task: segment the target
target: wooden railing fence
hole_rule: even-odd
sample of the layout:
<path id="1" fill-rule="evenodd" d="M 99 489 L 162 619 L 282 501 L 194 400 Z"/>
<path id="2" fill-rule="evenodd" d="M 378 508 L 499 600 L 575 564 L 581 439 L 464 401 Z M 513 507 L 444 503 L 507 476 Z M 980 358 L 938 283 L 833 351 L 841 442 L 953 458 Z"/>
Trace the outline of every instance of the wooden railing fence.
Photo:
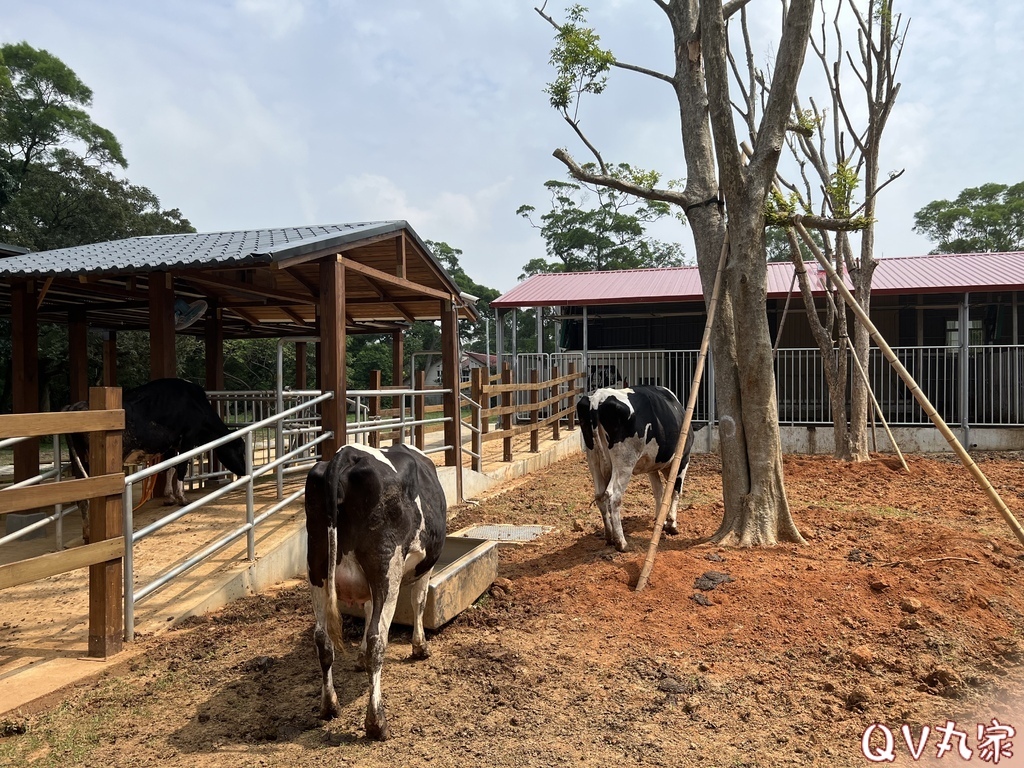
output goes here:
<path id="1" fill-rule="evenodd" d="M 0 490 L 0 515 L 89 499 L 90 544 L 0 565 L 0 590 L 82 568 L 89 567 L 89 628 L 88 653 L 90 657 L 104 658 L 119 653 L 123 643 L 123 561 L 126 540 L 123 534 L 122 499 L 125 478 L 122 469 L 122 435 L 124 420 L 120 388 L 91 388 L 89 411 L 0 415 L 0 439 L 84 432 L 89 434 L 90 467 L 93 477 Z"/>
<path id="2" fill-rule="evenodd" d="M 513 438 L 526 433 L 530 434 L 530 452 L 539 451 L 540 429 L 551 426 L 553 439 L 559 440 L 561 420 L 566 419 L 569 431 L 575 429 L 575 401 L 581 390 L 579 383 L 584 375 L 576 371 L 575 364 L 570 362 L 568 374 L 560 375 L 557 367 L 552 367 L 550 380 L 540 381 L 538 372 L 533 370 L 530 383 L 513 383 L 511 367 L 506 363 L 503 369 L 500 383 L 491 383 L 483 369 L 473 369 L 471 376 L 470 399 L 480 406 L 480 431 L 472 433 L 474 469 L 478 472 L 483 443 L 495 440 L 503 440 L 503 461 L 511 462 L 513 458 Z M 513 420 L 516 413 L 529 413 L 529 423 L 516 425 Z M 514 394 L 527 392 L 529 403 L 513 403 Z M 502 426 L 496 429 L 491 428 L 492 418 Z M 498 398 L 498 405 L 491 406 L 492 398 Z"/>

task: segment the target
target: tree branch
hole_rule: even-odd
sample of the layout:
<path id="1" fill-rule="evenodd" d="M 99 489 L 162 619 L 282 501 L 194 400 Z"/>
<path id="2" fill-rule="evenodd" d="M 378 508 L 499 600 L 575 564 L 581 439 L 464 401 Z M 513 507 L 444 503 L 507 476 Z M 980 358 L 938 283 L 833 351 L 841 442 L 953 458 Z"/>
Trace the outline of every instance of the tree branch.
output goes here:
<path id="1" fill-rule="evenodd" d="M 593 173 L 582 168 L 569 154 L 564 148 L 558 148 L 551 154 L 565 165 L 572 176 L 582 182 L 607 187 L 648 200 L 654 200 L 669 203 L 685 208 L 695 203 L 704 202 L 696 200 L 683 192 L 673 190 L 643 187 L 628 181 L 614 177 L 606 173 Z"/>
<path id="2" fill-rule="evenodd" d="M 727 20 L 734 14 L 739 11 L 751 1 L 749 0 L 730 0 L 723 5 L 722 11 L 724 20 Z"/>

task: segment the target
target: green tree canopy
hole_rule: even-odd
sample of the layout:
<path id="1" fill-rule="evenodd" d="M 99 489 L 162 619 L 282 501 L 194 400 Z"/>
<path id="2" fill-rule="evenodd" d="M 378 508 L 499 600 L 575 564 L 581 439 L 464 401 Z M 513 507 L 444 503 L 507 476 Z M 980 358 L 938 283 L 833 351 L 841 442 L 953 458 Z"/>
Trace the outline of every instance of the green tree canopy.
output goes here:
<path id="1" fill-rule="evenodd" d="M 133 184 L 116 173 L 128 166 L 120 145 L 113 133 L 92 121 L 87 109 L 92 104 L 92 92 L 66 64 L 50 53 L 24 42 L 0 45 L 0 239 L 38 251 L 134 236 L 195 231 L 178 210 L 161 210 L 157 197 L 146 187 Z"/>
<path id="2" fill-rule="evenodd" d="M 964 189 L 955 200 L 935 200 L 916 212 L 914 231 L 927 237 L 937 244 L 932 253 L 1002 252 L 1024 250 L 1024 181 L 1011 186 L 991 182 L 978 187 Z"/>
<path id="3" fill-rule="evenodd" d="M 550 260 L 534 259 L 524 265 L 523 277 L 544 272 L 573 272 L 680 266 L 683 262 L 683 251 L 679 244 L 661 242 L 647 235 L 646 227 L 672 213 L 669 203 L 643 199 L 606 187 L 574 181 L 568 182 L 550 180 L 544 184 L 551 194 L 551 210 L 540 217 L 540 224 L 535 223 L 532 217 L 536 210 L 533 206 L 523 205 L 516 211 L 542 233 Z M 621 162 L 614 170 L 614 176 L 648 188 L 658 183 L 659 175 L 655 172 L 635 169 Z M 589 164 L 585 167 L 593 171 L 596 166 Z M 596 207 L 590 204 L 592 197 L 596 199 Z"/>

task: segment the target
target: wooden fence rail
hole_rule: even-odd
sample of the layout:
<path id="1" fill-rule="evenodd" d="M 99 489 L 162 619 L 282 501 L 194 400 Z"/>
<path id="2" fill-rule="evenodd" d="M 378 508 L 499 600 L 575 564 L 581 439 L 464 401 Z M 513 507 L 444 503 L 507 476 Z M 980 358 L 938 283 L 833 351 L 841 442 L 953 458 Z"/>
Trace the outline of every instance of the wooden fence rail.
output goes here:
<path id="1" fill-rule="evenodd" d="M 122 493 L 125 487 L 122 467 L 122 435 L 124 420 L 120 388 L 91 388 L 90 393 L 90 411 L 0 415 L 0 439 L 80 432 L 89 434 L 90 469 L 95 473 L 91 478 L 41 484 L 22 488 L 0 490 L 0 515 L 84 499 L 90 500 L 90 544 L 0 565 L 0 590 L 86 567 L 90 570 L 89 628 L 88 653 L 91 657 L 105 658 L 120 652 L 123 642 L 123 558 L 125 550 L 122 513 Z"/>

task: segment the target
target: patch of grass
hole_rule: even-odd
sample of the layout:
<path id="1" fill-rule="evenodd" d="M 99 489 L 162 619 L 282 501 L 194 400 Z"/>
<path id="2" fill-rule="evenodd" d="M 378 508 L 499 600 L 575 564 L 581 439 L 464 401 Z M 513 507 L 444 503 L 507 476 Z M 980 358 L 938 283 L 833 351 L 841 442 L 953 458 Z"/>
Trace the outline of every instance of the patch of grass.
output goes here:
<path id="1" fill-rule="evenodd" d="M 883 506 L 885 507 L 869 508 L 866 511 L 870 514 L 879 517 L 890 519 L 908 519 L 916 517 L 916 513 L 913 511 L 890 506 Z"/>

